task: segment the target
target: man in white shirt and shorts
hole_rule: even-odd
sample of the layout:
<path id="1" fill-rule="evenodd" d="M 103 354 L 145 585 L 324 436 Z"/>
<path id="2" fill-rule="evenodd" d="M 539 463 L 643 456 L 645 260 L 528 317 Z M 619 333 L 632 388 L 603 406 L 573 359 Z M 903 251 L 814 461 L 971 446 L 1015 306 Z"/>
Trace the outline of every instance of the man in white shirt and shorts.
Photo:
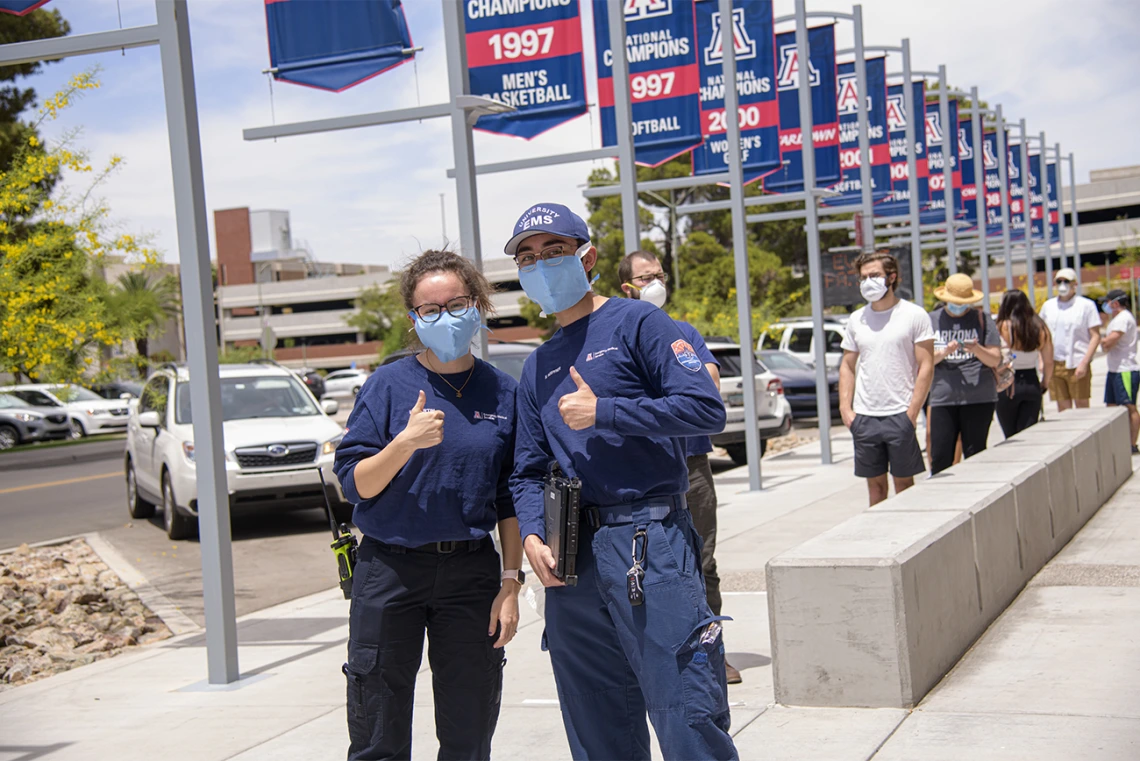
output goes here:
<path id="1" fill-rule="evenodd" d="M 1054 350 L 1054 372 L 1049 392 L 1061 412 L 1073 407 L 1088 408 L 1091 396 L 1091 375 L 1090 364 L 1100 342 L 1101 321 L 1095 302 L 1077 294 L 1076 273 L 1072 268 L 1064 268 L 1057 271 L 1053 282 L 1057 296 L 1045 302 L 1040 311 L 1040 315 L 1052 333 Z"/>
<path id="2" fill-rule="evenodd" d="M 1105 402 L 1107 406 L 1126 406 L 1130 417 L 1132 453 L 1138 455 L 1137 441 L 1140 430 L 1140 413 L 1137 408 L 1137 397 L 1140 392 L 1140 364 L 1137 360 L 1137 322 L 1130 310 L 1130 298 L 1124 290 L 1115 289 L 1107 293 L 1103 309 L 1111 318 L 1106 328 L 1102 346 L 1107 355 L 1108 372 L 1106 377 Z"/>
<path id="3" fill-rule="evenodd" d="M 855 264 L 859 273 L 861 294 L 869 303 L 852 314 L 846 326 L 839 382 L 840 412 L 854 440 L 855 475 L 867 479 L 870 505 L 874 505 L 888 498 L 888 470 L 893 478 L 896 494 L 912 487 L 914 476 L 926 468 L 915 430 L 916 422 L 925 402 L 932 383 L 934 334 L 929 317 L 923 308 L 897 297 L 899 270 L 897 258 L 885 252 L 860 255 Z"/>

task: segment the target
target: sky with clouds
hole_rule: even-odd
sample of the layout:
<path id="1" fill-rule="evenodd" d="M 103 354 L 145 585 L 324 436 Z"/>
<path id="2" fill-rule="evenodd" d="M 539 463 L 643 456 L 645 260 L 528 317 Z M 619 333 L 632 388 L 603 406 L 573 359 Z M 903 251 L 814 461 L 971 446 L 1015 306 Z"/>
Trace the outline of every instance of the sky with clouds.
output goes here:
<path id="1" fill-rule="evenodd" d="M 421 250 L 443 244 L 445 231 L 454 245 L 458 230 L 454 183 L 445 176 L 453 161 L 448 119 L 266 141 L 244 142 L 242 128 L 443 102 L 447 92 L 440 0 L 404 0 L 414 43 L 425 48 L 415 60 L 338 95 L 268 80 L 261 71 L 269 66 L 263 0 L 189 0 L 208 208 L 286 209 L 295 238 L 306 242 L 319 260 L 397 265 Z M 989 104 L 1002 103 L 1008 120 L 1026 117 L 1031 134 L 1045 129 L 1047 141 L 1075 153 L 1079 183 L 1087 180 L 1089 170 L 1140 164 L 1140 94 L 1135 79 L 1140 66 L 1140 10 L 1133 0 L 868 0 L 863 5 L 866 43 L 892 45 L 909 36 L 915 69 L 933 69 L 945 62 L 951 85 L 964 90 L 975 84 Z M 178 260 L 162 83 L 157 47 L 71 59 L 49 65 L 29 81 L 43 98 L 63 85 L 70 76 L 98 63 L 103 86 L 81 100 L 47 131 L 49 136 L 82 127 L 81 142 L 99 163 L 118 153 L 126 165 L 100 189 L 119 223 L 133 232 L 150 232 L 168 261 Z M 581 189 L 593 164 L 583 163 L 479 177 L 480 219 L 484 257 L 499 256 L 517 216 L 534 202 L 554 200 L 584 211 Z M 476 158 L 485 163 L 600 147 L 598 118 L 595 112 L 529 140 L 475 133 Z M 120 27 L 154 23 L 152 0 L 52 0 L 77 35 Z M 850 11 L 850 0 L 811 1 L 808 9 Z M 850 24 L 840 23 L 836 36 L 840 47 L 851 46 Z M 592 78 L 592 33 L 585 36 L 588 83 Z M 776 15 L 792 13 L 792 0 L 775 0 Z"/>

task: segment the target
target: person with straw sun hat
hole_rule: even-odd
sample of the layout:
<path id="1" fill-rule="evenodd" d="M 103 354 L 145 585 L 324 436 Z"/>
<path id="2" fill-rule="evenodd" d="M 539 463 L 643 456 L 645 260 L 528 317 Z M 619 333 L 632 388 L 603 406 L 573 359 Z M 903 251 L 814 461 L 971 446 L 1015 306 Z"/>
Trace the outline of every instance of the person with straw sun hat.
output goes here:
<path id="1" fill-rule="evenodd" d="M 935 337 L 934 376 L 930 394 L 931 474 L 935 474 L 953 465 L 957 440 L 961 436 L 963 457 L 968 458 L 985 449 L 997 399 L 996 382 L 992 369 L 1001 363 L 1000 335 L 990 315 L 977 306 L 985 295 L 975 289 L 969 275 L 955 274 L 947 278 L 944 285 L 935 289 L 934 296 L 943 304 L 929 315 Z"/>

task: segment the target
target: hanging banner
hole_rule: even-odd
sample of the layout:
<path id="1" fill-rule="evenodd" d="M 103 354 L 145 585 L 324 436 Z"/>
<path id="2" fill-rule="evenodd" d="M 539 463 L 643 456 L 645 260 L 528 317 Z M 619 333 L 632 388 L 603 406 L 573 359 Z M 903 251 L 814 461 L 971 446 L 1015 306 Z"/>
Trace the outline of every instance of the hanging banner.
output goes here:
<path id="1" fill-rule="evenodd" d="M 1060 242 L 1059 214 L 1060 210 L 1059 197 L 1059 185 L 1057 179 L 1057 164 L 1051 162 L 1047 167 L 1047 183 L 1050 231 L 1050 241 L 1054 243 Z"/>
<path id="2" fill-rule="evenodd" d="M 1035 240 L 1044 240 L 1044 231 L 1043 222 L 1046 193 L 1045 183 L 1042 177 L 1041 154 L 1029 154 L 1029 165 L 1028 182 L 1030 194 L 1030 203 L 1029 201 L 1031 233 Z"/>
<path id="3" fill-rule="evenodd" d="M 825 187 L 840 179 L 839 160 L 839 131 L 837 105 L 834 24 L 809 29 L 809 56 L 815 164 L 815 183 L 817 187 Z M 799 62 L 794 30 L 776 35 L 777 67 L 777 88 L 779 105 L 781 166 L 777 171 L 764 178 L 764 189 L 771 192 L 786 193 L 803 191 L 804 183 L 798 88 L 799 76 Z"/>
<path id="4" fill-rule="evenodd" d="M 823 206 L 848 206 L 861 204 L 861 154 L 859 149 L 858 90 L 854 62 L 839 63 L 837 82 L 837 107 L 840 129 L 840 158 L 841 179 L 827 189 L 840 192 L 841 196 L 822 199 Z M 889 201 L 891 193 L 891 156 L 887 125 L 886 61 L 884 57 L 876 57 L 865 61 L 868 88 L 867 103 L 867 119 L 871 165 L 872 200 L 876 203 Z"/>
<path id="5" fill-rule="evenodd" d="M 734 0 L 732 34 L 735 45 L 742 159 L 746 182 L 755 181 L 780 166 L 779 143 L 779 115 L 775 82 L 774 24 L 771 0 Z M 699 55 L 701 125 L 704 141 L 693 153 L 693 175 L 723 173 L 728 161 L 728 145 L 724 103 L 724 85 L 722 71 L 724 29 L 716 0 L 699 0 L 696 5 L 697 35 Z"/>
<path id="6" fill-rule="evenodd" d="M 0 13 L 5 13 L 18 16 L 22 16 L 27 14 L 50 2 L 50 0 L 0 0 Z"/>
<path id="7" fill-rule="evenodd" d="M 636 163 L 649 166 L 657 166 L 701 144 L 698 48 L 695 42 L 695 15 L 694 0 L 625 0 L 626 42 L 630 73 L 631 107 Z M 598 78 L 598 97 L 601 114 L 602 142 L 604 146 L 617 146 L 617 138 L 612 64 L 607 5 L 606 0 L 594 0 L 593 8 Z"/>
<path id="8" fill-rule="evenodd" d="M 998 144 L 996 131 L 988 131 L 983 133 L 983 157 L 985 188 L 986 233 L 988 237 L 1001 235 L 1002 225 L 1000 168 L 998 160 Z"/>
<path id="9" fill-rule="evenodd" d="M 579 0 L 545 3 L 465 2 L 467 61 L 470 79 L 470 92 L 515 107 L 517 111 L 505 114 L 480 116 L 474 129 L 529 139 L 586 113 L 587 107 Z"/>
<path id="10" fill-rule="evenodd" d="M 960 173 L 960 190 L 958 194 L 961 200 L 962 213 L 961 218 L 973 225 L 977 225 L 977 208 L 976 204 L 978 188 L 975 175 L 972 118 L 960 118 L 957 123 L 958 145 L 958 154 Z"/>
<path id="11" fill-rule="evenodd" d="M 889 86 L 887 93 L 887 120 L 891 161 L 891 195 L 888 201 L 877 205 L 874 212 L 878 216 L 904 216 L 909 214 L 910 185 L 908 172 L 906 131 L 908 115 L 906 111 L 903 84 Z M 920 214 L 922 207 L 928 199 L 928 167 L 925 142 L 925 131 L 919 124 L 915 124 L 917 189 Z M 914 104 L 924 104 L 924 81 L 912 82 L 912 95 Z"/>
<path id="12" fill-rule="evenodd" d="M 1011 145 L 1007 142 L 1007 178 L 1009 182 L 1010 210 L 1010 226 L 1011 240 L 1024 240 L 1026 224 L 1025 209 L 1025 196 L 1021 163 L 1021 154 L 1020 147 Z"/>
<path id="13" fill-rule="evenodd" d="M 343 91 L 413 58 L 412 42 L 400 0 L 357 0 L 353 2 L 319 2 L 315 0 L 265 0 L 270 58 L 274 79 L 336 92 Z"/>
<path id="14" fill-rule="evenodd" d="M 949 147 L 946 152 L 952 172 L 951 200 L 954 205 L 955 216 L 959 218 L 962 207 L 961 196 L 961 172 L 958 160 L 958 141 L 954 133 L 953 126 L 947 131 L 941 123 L 940 109 L 937 100 L 926 104 L 925 122 L 929 175 L 929 198 L 925 210 L 941 210 L 943 220 L 945 216 L 944 184 L 946 179 L 943 174 L 944 160 L 944 148 Z M 950 125 L 958 124 L 958 110 L 957 101 L 950 99 L 949 106 Z"/>

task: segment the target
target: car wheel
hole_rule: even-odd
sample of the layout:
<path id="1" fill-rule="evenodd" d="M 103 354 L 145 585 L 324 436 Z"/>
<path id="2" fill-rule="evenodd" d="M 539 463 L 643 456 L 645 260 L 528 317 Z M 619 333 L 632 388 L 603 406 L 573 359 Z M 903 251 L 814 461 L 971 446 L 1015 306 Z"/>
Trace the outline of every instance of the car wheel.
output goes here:
<path id="1" fill-rule="evenodd" d="M 747 463 L 746 445 L 742 444 L 733 444 L 731 445 L 726 445 L 725 449 L 729 456 L 736 465 L 743 465 Z"/>
<path id="2" fill-rule="evenodd" d="M 155 506 L 140 497 L 138 490 L 136 474 L 132 461 L 128 458 L 126 468 L 126 476 L 127 498 L 129 515 L 135 519 L 147 519 L 153 516 L 155 511 Z"/>
<path id="3" fill-rule="evenodd" d="M 11 449 L 19 444 L 19 433 L 15 428 L 7 425 L 0 425 L 0 450 Z"/>
<path id="4" fill-rule="evenodd" d="M 69 438 L 73 440 L 77 440 L 86 436 L 86 432 L 82 423 L 76 419 L 70 419 L 70 433 Z"/>
<path id="5" fill-rule="evenodd" d="M 164 527 L 169 538 L 173 540 L 189 539 L 196 531 L 197 526 L 194 518 L 185 516 L 178 512 L 174 499 L 171 482 L 165 470 L 162 479 L 163 509 Z"/>

